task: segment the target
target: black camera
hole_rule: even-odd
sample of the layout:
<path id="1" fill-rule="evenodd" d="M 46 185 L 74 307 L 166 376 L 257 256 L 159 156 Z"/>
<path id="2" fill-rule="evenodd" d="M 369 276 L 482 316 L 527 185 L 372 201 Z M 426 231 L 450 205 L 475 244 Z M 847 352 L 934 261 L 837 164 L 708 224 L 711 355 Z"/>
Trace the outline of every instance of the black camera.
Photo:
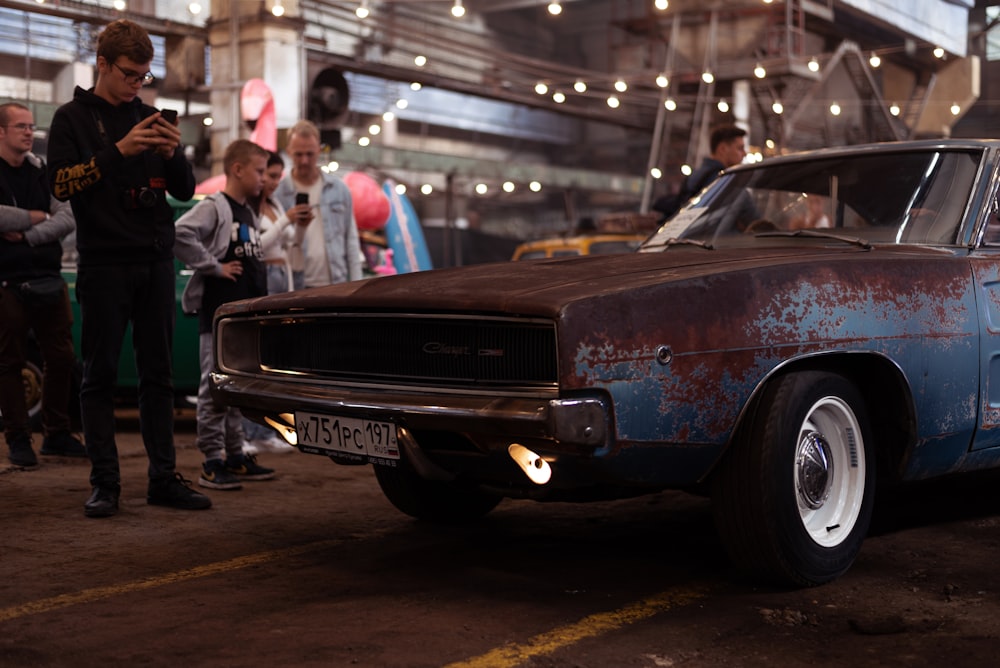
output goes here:
<path id="1" fill-rule="evenodd" d="M 141 209 L 152 208 L 156 206 L 159 200 L 158 192 L 155 189 L 146 187 L 127 189 L 124 194 L 124 205 L 126 209 Z"/>

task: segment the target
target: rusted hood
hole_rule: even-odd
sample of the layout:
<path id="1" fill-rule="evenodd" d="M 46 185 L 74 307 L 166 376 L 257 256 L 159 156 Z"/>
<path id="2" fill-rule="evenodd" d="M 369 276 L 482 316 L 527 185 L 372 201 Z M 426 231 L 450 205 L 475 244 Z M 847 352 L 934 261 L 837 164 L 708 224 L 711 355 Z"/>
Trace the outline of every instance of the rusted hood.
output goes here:
<path id="1" fill-rule="evenodd" d="M 872 257 L 875 252 L 853 247 L 837 248 L 806 246 L 760 249 L 708 250 L 695 247 L 670 249 L 665 252 L 597 256 L 563 259 L 496 263 L 375 278 L 339 285 L 271 296 L 226 305 L 218 314 L 230 314 L 242 311 L 290 311 L 304 312 L 329 309 L 389 309 L 500 312 L 553 317 L 567 305 L 577 300 L 650 285 L 660 285 L 731 271 L 739 271 L 783 263 L 820 262 L 849 254 Z"/>

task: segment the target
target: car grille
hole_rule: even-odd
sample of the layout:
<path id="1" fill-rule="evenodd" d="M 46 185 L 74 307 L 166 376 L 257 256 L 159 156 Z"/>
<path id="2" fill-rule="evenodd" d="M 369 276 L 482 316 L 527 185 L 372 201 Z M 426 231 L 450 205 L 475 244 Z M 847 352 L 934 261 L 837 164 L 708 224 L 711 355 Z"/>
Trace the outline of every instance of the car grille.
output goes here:
<path id="1" fill-rule="evenodd" d="M 362 315 L 349 314 L 311 318 L 284 319 L 261 322 L 259 345 L 261 367 L 269 371 L 289 372 L 344 381 L 387 384 L 414 384 L 449 387 L 552 387 L 557 381 L 555 328 L 552 322 L 520 319 Z"/>

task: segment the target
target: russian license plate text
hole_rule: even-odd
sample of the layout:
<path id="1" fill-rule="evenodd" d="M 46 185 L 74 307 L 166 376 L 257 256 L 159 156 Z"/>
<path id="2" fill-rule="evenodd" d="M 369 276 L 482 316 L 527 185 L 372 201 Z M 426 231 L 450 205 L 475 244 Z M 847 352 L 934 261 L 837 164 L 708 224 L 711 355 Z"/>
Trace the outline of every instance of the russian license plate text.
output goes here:
<path id="1" fill-rule="evenodd" d="M 340 453 L 371 458 L 398 459 L 399 455 L 395 424 L 351 417 L 302 412 L 297 412 L 295 416 L 298 445 L 307 451 L 316 450 L 322 454 L 327 452 Z"/>

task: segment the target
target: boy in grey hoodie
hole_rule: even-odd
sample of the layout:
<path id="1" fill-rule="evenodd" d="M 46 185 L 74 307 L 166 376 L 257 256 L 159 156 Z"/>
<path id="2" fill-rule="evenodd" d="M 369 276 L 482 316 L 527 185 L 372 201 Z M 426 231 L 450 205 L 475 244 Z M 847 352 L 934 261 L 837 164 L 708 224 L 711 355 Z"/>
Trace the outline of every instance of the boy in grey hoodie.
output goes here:
<path id="1" fill-rule="evenodd" d="M 211 396 L 209 378 L 215 363 L 212 342 L 212 321 L 216 308 L 223 303 L 266 294 L 266 272 L 259 240 L 259 216 L 249 202 L 261 193 L 268 152 L 254 143 L 240 138 L 227 147 L 224 158 L 226 182 L 223 190 L 207 197 L 176 221 L 175 256 L 195 270 L 181 298 L 185 312 L 198 312 L 201 377 L 197 401 L 197 445 L 206 458 L 197 484 L 204 487 L 225 490 L 240 489 L 242 480 L 266 480 L 274 477 L 274 470 L 257 465 L 254 457 L 243 453 L 244 437 L 239 409 L 218 405 Z"/>

